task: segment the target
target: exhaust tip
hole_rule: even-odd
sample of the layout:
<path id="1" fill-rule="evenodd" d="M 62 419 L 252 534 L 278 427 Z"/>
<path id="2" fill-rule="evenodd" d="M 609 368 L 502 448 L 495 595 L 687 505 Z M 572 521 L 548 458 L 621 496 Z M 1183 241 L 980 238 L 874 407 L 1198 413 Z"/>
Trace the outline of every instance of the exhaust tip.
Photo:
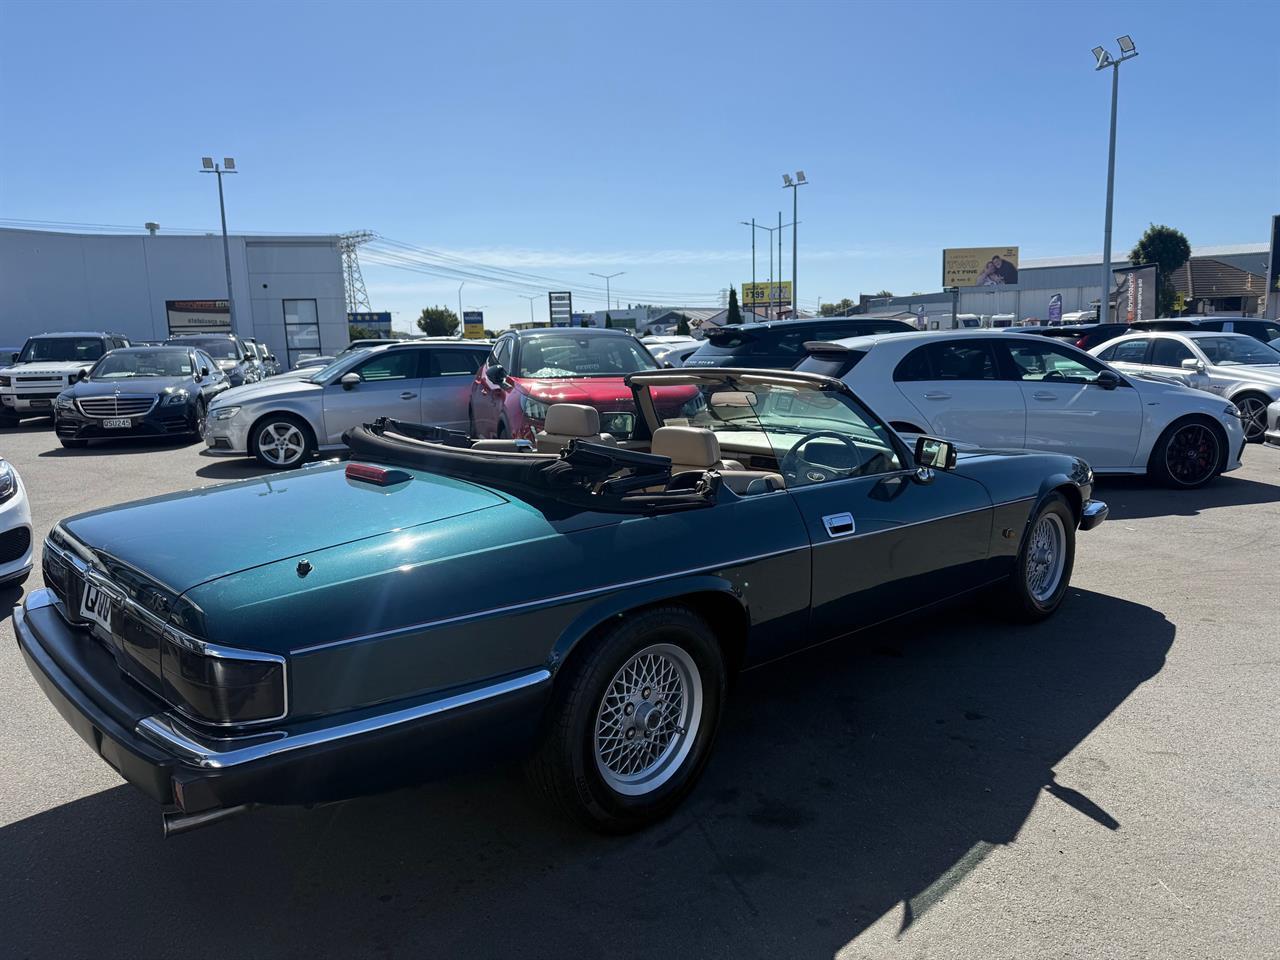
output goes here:
<path id="1" fill-rule="evenodd" d="M 173 811 L 162 812 L 162 826 L 163 836 L 167 838 L 201 828 L 241 814 L 251 809 L 254 804 L 244 804 L 231 807 L 219 808 L 193 813 Z"/>

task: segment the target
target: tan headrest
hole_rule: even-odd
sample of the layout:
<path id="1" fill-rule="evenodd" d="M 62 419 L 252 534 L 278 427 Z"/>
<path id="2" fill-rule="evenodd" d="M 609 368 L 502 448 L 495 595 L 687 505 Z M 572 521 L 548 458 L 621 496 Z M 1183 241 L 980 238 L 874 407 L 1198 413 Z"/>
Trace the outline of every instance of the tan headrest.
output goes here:
<path id="1" fill-rule="evenodd" d="M 757 400 L 755 393 L 743 391 L 721 391 L 712 395 L 710 399 L 710 405 L 719 419 L 724 420 L 754 419 L 756 415 L 754 407 Z"/>
<path id="2" fill-rule="evenodd" d="M 660 427 L 654 433 L 651 446 L 652 454 L 669 457 L 674 464 L 696 467 L 710 467 L 720 462 L 720 449 L 718 439 L 712 431 L 702 428 L 676 426 Z"/>
<path id="3" fill-rule="evenodd" d="M 592 406 L 566 403 L 557 403 L 549 407 L 545 422 L 545 431 L 549 434 L 577 437 L 597 436 L 600 432 L 600 422 L 598 410 Z"/>

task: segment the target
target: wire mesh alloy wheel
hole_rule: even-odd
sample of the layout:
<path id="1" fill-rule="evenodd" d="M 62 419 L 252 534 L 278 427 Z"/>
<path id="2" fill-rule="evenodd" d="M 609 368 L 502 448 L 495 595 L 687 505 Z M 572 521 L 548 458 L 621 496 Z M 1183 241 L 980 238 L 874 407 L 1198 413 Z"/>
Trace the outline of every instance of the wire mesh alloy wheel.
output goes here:
<path id="1" fill-rule="evenodd" d="M 1037 522 L 1031 533 L 1031 537 L 1028 545 L 1025 574 L 1028 591 L 1037 602 L 1046 603 L 1052 598 L 1060 583 L 1065 565 L 1066 553 L 1066 532 L 1062 519 L 1055 513 L 1047 512 Z"/>
<path id="2" fill-rule="evenodd" d="M 1253 442 L 1264 434 L 1266 429 L 1266 417 L 1267 403 L 1258 397 L 1247 397 L 1234 402 L 1241 415 L 1246 438 L 1249 442 Z"/>
<path id="3" fill-rule="evenodd" d="M 285 421 L 268 422 L 260 431 L 257 440 L 257 447 L 262 456 L 272 464 L 278 466 L 288 466 L 298 461 L 302 456 L 306 448 L 306 440 L 300 428 L 295 424 Z"/>
<path id="4" fill-rule="evenodd" d="M 596 768 L 609 787 L 622 795 L 641 796 L 658 789 L 680 769 L 696 739 L 703 709 L 702 679 L 696 664 L 688 652 L 674 644 L 653 644 L 636 653 L 617 672 L 607 687 L 597 712 L 594 738 Z"/>
<path id="5" fill-rule="evenodd" d="M 1203 424 L 1193 423 L 1181 427 L 1170 437 L 1165 450 L 1165 464 L 1170 476 L 1179 484 L 1191 486 L 1204 482 L 1216 470 L 1220 457 L 1219 441 L 1214 431 Z"/>

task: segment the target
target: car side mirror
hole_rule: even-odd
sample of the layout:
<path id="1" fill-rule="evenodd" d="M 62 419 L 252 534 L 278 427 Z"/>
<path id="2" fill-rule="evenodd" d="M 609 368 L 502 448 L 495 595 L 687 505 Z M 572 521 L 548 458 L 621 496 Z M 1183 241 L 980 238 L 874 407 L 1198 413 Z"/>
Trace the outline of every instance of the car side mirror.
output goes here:
<path id="1" fill-rule="evenodd" d="M 1097 385 L 1106 390 L 1115 390 L 1122 382 L 1121 378 L 1113 371 L 1104 369 L 1098 375 L 1095 381 Z"/>
<path id="2" fill-rule="evenodd" d="M 351 372 L 344 375 L 340 378 L 340 382 L 344 390 L 351 390 L 361 382 L 363 378 L 357 373 Z"/>
<path id="3" fill-rule="evenodd" d="M 915 460 L 918 471 L 942 470 L 946 471 L 954 469 L 957 459 L 956 447 L 949 441 L 926 436 L 921 436 L 917 438 L 915 449 Z"/>
<path id="4" fill-rule="evenodd" d="M 86 369 L 80 369 L 76 377 L 77 382 L 82 382 L 88 380 L 89 376 L 89 371 Z"/>
<path id="5" fill-rule="evenodd" d="M 250 362 L 254 361 L 255 357 L 253 354 L 244 354 L 243 361 Z"/>
<path id="6" fill-rule="evenodd" d="M 275 363 L 277 359 L 274 354 L 269 354 L 266 359 L 270 362 Z"/>
<path id="7" fill-rule="evenodd" d="M 1207 368 L 1204 361 L 1194 358 L 1187 358 L 1181 361 L 1181 368 L 1187 370 L 1201 374 L 1205 373 Z"/>
<path id="8" fill-rule="evenodd" d="M 205 377 L 209 376 L 210 372 L 208 367 L 202 366 L 199 371 L 201 376 Z"/>
<path id="9" fill-rule="evenodd" d="M 20 356 L 20 352 L 13 352 L 11 355 L 11 363 L 17 363 Z"/>
<path id="10" fill-rule="evenodd" d="M 491 364 L 486 367 L 486 378 L 495 386 L 502 387 L 505 383 L 507 378 L 507 374 L 504 368 L 498 364 Z"/>

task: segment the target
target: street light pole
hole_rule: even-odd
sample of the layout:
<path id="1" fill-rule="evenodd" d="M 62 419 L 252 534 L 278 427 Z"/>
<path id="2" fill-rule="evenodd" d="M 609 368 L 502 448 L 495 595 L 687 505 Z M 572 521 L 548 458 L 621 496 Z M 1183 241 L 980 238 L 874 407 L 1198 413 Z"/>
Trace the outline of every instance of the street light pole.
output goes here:
<path id="1" fill-rule="evenodd" d="M 1110 121 L 1103 260 L 1102 265 L 1102 288 L 1097 321 L 1101 324 L 1108 322 L 1110 309 L 1112 220 L 1118 97 L 1118 80 L 1120 63 L 1137 55 L 1136 47 L 1128 34 L 1117 39 L 1121 51 L 1120 56 L 1114 59 L 1102 46 L 1093 48 L 1098 71 L 1109 67 L 1113 70 Z"/>
<path id="2" fill-rule="evenodd" d="M 534 317 L 534 300 L 539 299 L 541 295 L 517 295 L 522 298 L 528 300 L 530 311 L 530 321 L 531 325 L 535 322 Z"/>
<path id="3" fill-rule="evenodd" d="M 457 316 L 458 324 L 456 339 L 462 339 L 464 331 L 463 313 L 462 304 L 462 291 L 465 284 L 465 280 L 459 283 L 458 294 L 458 312 Z"/>
<path id="4" fill-rule="evenodd" d="M 611 279 L 624 275 L 625 272 L 619 272 L 608 275 L 601 274 L 593 272 L 589 274 L 606 280 L 606 313 L 608 313 L 610 306 L 611 289 L 610 284 Z"/>
<path id="5" fill-rule="evenodd" d="M 237 174 L 234 158 L 225 157 L 221 166 L 209 157 L 203 157 L 201 173 L 214 173 L 217 178 L 226 279 L 229 321 L 232 332 L 238 332 L 235 321 L 236 317 L 235 313 L 227 227 L 222 179 L 223 174 Z"/>
<path id="6" fill-rule="evenodd" d="M 797 267 L 798 231 L 796 225 L 798 221 L 798 187 L 808 183 L 803 171 L 797 171 L 794 180 L 787 174 L 783 174 L 784 184 L 784 189 L 789 188 L 793 190 L 793 247 L 792 270 L 792 314 L 794 320 L 798 315 L 798 306 Z"/>
<path id="7" fill-rule="evenodd" d="M 746 221 L 740 221 L 740 224 L 750 226 L 752 231 L 751 235 L 752 257 L 752 276 L 753 298 L 754 298 L 756 282 L 756 231 L 757 229 L 754 217 L 750 222 Z"/>

